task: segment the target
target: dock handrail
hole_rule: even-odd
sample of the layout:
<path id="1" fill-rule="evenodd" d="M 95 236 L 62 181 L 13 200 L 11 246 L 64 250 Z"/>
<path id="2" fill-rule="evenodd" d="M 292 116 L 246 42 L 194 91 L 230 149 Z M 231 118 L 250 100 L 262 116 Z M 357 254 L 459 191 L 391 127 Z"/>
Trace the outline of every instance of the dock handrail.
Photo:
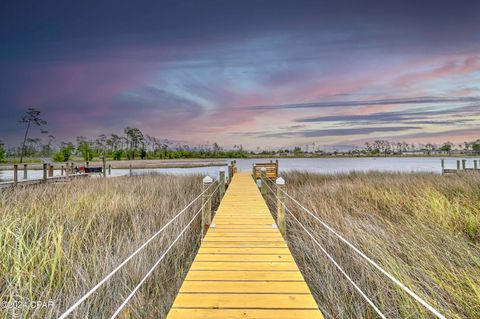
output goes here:
<path id="1" fill-rule="evenodd" d="M 197 201 L 202 198 L 203 195 L 210 190 L 210 189 L 215 183 L 211 183 L 211 185 L 205 189 L 197 196 L 186 206 L 179 212 L 168 222 L 163 226 L 154 234 L 143 244 L 114 269 L 109 273 L 105 277 L 86 293 L 76 302 L 66 310 L 63 314 L 58 317 L 58 319 L 64 319 L 70 314 L 83 302 L 89 297 L 99 288 L 106 282 L 117 272 L 134 257 L 154 239 L 161 233 L 181 215 L 190 207 Z M 184 231 L 193 221 L 198 215 L 198 211 L 192 220 L 188 224 L 186 228 L 181 232 L 179 236 L 184 233 Z M 213 195 L 218 189 L 219 185 L 217 187 L 211 194 Z M 199 211 L 201 212 L 206 203 L 204 203 Z M 173 244 L 175 244 L 179 237 L 174 240 Z M 171 249 L 170 245 L 165 254 Z M 144 280 L 142 280 L 141 283 L 142 285 Z M 155 267 L 158 265 L 156 262 Z M 127 301 L 131 298 L 130 296 Z M 151 273 L 149 271 L 148 275 Z"/>
<path id="2" fill-rule="evenodd" d="M 291 200 L 304 211 L 318 222 L 325 228 L 343 242 L 374 267 L 392 281 L 411 297 L 422 305 L 434 315 L 438 318 L 443 319 L 447 319 L 444 315 L 407 287 L 391 274 L 384 269 L 377 263 L 356 247 L 335 230 L 305 207 L 283 189 L 276 186 L 285 196 Z M 313 240 L 342 273 L 354 286 L 381 317 L 385 318 L 383 314 L 377 308 L 351 279 L 340 267 L 336 262 L 320 244 L 317 240 Z M 296 220 L 312 239 L 314 239 L 313 235 L 301 224 L 288 207 L 277 195 L 275 191 L 269 186 L 267 181 L 262 180 L 262 184 L 264 183 L 274 196 L 285 208 L 290 215 Z"/>
<path id="3" fill-rule="evenodd" d="M 143 284 L 146 280 L 153 272 L 160 263 L 181 237 L 190 226 L 197 217 L 199 216 L 203 209 L 207 205 L 206 201 L 195 214 L 174 240 L 168 247 L 146 274 L 137 285 L 125 299 L 110 318 L 111 319 L 115 319 L 119 315 L 122 310 L 128 303 L 138 290 Z M 216 192 L 220 185 L 218 185 L 212 194 Z"/>

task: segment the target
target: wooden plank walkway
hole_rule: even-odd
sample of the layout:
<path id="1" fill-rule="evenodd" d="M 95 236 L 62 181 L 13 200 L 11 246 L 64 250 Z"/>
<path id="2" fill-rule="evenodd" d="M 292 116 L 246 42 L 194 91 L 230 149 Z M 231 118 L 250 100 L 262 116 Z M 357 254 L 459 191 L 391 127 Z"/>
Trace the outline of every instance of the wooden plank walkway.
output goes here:
<path id="1" fill-rule="evenodd" d="M 278 229 L 273 226 L 275 222 L 250 173 L 236 173 L 219 207 L 212 226 L 207 234 L 166 319 L 216 319 L 245 318 L 268 319 L 319 319 L 323 318 L 306 283 Z"/>

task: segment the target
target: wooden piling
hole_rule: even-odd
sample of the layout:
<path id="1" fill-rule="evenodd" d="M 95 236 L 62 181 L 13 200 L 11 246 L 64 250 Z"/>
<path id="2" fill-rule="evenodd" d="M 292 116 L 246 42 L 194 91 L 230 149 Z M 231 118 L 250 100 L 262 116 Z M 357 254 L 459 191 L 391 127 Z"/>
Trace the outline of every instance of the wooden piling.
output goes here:
<path id="1" fill-rule="evenodd" d="M 61 176 L 65 175 L 64 174 L 64 167 L 65 166 L 61 165 Z"/>
<path id="2" fill-rule="evenodd" d="M 103 176 L 105 179 L 106 175 L 106 159 L 105 155 L 103 155 L 102 160 L 102 170 Z"/>
<path id="3" fill-rule="evenodd" d="M 461 169 L 460 160 L 457 160 L 457 170 L 460 170 Z"/>
<path id="4" fill-rule="evenodd" d="M 47 179 L 47 169 L 48 171 L 47 165 L 45 162 L 43 165 L 43 181 L 45 181 L 46 183 Z"/>
<path id="5" fill-rule="evenodd" d="M 201 234 L 201 238 L 203 239 L 208 229 L 211 222 L 211 191 L 209 188 L 214 180 L 209 176 L 206 176 L 203 180 L 203 190 L 204 192 L 202 196 L 202 221 L 201 223 L 202 227 Z"/>
<path id="6" fill-rule="evenodd" d="M 234 174 L 237 173 L 237 163 L 235 159 L 233 162 L 233 172 Z"/>
<path id="7" fill-rule="evenodd" d="M 441 159 L 441 170 L 442 174 L 444 174 L 445 168 L 445 160 L 443 159 Z"/>
<path id="8" fill-rule="evenodd" d="M 132 165 L 133 164 L 129 164 L 129 176 L 133 176 Z"/>
<path id="9" fill-rule="evenodd" d="M 266 169 L 267 168 L 263 167 L 261 169 L 261 193 L 264 198 L 266 198 L 267 194 L 267 190 L 266 186 L 267 180 L 266 173 Z"/>
<path id="10" fill-rule="evenodd" d="M 224 168 L 220 168 L 219 173 L 219 183 L 220 181 L 219 192 L 220 199 L 221 201 L 225 193 L 225 170 Z"/>
<path id="11" fill-rule="evenodd" d="M 280 177 L 276 179 L 277 192 L 277 222 L 279 230 L 285 239 L 286 237 L 286 227 L 285 212 L 285 208 L 283 203 L 285 202 L 285 197 L 284 193 L 285 181 L 282 177 Z"/>
<path id="12" fill-rule="evenodd" d="M 275 160 L 276 166 L 276 176 L 280 175 L 279 174 L 279 160 L 277 159 Z"/>
<path id="13" fill-rule="evenodd" d="M 465 170 L 466 168 L 466 161 L 464 158 L 462 161 L 462 169 Z"/>
<path id="14" fill-rule="evenodd" d="M 18 183 L 18 164 L 14 164 L 13 167 L 13 180 L 15 187 Z"/>
<path id="15" fill-rule="evenodd" d="M 478 169 L 478 160 L 474 160 L 474 169 Z"/>
<path id="16" fill-rule="evenodd" d="M 108 167 L 108 175 L 111 175 L 111 164 L 109 164 Z"/>
<path id="17" fill-rule="evenodd" d="M 29 165 L 25 164 L 22 166 L 24 167 L 23 170 L 23 179 L 26 180 L 28 179 L 28 166 Z"/>
<path id="18" fill-rule="evenodd" d="M 53 165 L 50 165 L 48 171 L 48 177 L 53 177 L 54 172 L 54 168 Z"/>
<path id="19" fill-rule="evenodd" d="M 233 176 L 233 162 L 230 163 L 232 164 L 228 166 L 229 172 L 229 182 L 232 180 Z"/>

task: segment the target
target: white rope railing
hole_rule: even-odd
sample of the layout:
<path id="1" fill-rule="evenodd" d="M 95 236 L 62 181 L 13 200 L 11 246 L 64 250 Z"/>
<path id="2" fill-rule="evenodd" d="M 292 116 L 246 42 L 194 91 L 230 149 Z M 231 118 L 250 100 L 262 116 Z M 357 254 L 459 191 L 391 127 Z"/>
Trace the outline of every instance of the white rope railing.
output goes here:
<path id="1" fill-rule="evenodd" d="M 197 217 L 203 210 L 207 203 L 205 202 L 196 213 L 189 222 L 182 230 L 179 234 L 166 250 L 160 257 L 138 284 L 127 297 L 110 318 L 111 319 L 115 319 L 142 285 L 153 272 L 167 254 L 173 247 L 176 243 Z M 219 184 L 213 192 L 211 196 L 219 189 Z"/>
<path id="2" fill-rule="evenodd" d="M 382 319 L 386 319 L 386 317 L 377 307 L 373 302 L 361 289 L 353 280 L 342 268 L 335 260 L 325 249 L 317 240 L 306 228 L 293 214 L 287 207 L 285 207 L 287 211 L 306 233 L 310 236 L 313 241 L 322 251 L 335 266 L 346 278 L 354 287 L 367 302 Z"/>
<path id="3" fill-rule="evenodd" d="M 262 179 L 262 183 L 265 182 L 266 187 L 271 191 L 275 198 L 279 200 L 281 204 L 285 207 L 285 209 L 299 225 L 310 237 L 312 240 L 320 249 L 327 257 L 333 264 L 344 276 L 353 286 L 366 301 L 382 319 L 386 319 L 386 317 L 380 310 L 366 294 L 353 280 L 346 272 L 336 261 L 326 250 L 320 243 L 294 215 L 290 210 L 277 196 L 271 187 Z"/>
<path id="4" fill-rule="evenodd" d="M 129 256 L 120 264 L 108 274 L 98 283 L 86 293 L 76 302 L 65 311 L 58 319 L 64 319 L 70 314 L 83 302 L 89 297 L 99 288 L 106 282 L 117 272 L 134 257 L 153 240 L 161 233 L 201 197 L 206 192 L 213 186 L 213 182 L 210 186 L 203 191 L 178 213 L 167 223 L 159 230 L 154 234 L 143 244 Z"/>
<path id="5" fill-rule="evenodd" d="M 137 285 L 117 309 L 114 313 L 109 319 L 114 319 L 116 318 L 142 285 L 153 272 L 167 254 L 174 246 L 188 228 L 198 216 L 202 211 L 202 210 L 205 205 L 203 205 L 192 218 L 188 224 L 186 225 L 175 239 L 169 246 L 156 262 L 150 269 Z"/>
<path id="6" fill-rule="evenodd" d="M 357 248 L 341 235 L 331 227 L 320 219 L 314 214 L 284 190 L 277 187 L 281 191 L 290 199 L 301 208 L 328 230 L 357 253 L 358 254 L 398 286 L 410 296 L 425 307 L 428 310 L 438 318 L 442 319 L 446 319 L 446 317 L 411 290 L 402 283 L 378 264 Z M 266 182 L 265 184 L 276 198 L 286 209 L 287 207 L 284 202 L 279 199 L 271 187 Z M 287 209 L 290 213 L 293 216 L 290 210 Z M 262 179 L 262 183 L 264 182 Z"/>

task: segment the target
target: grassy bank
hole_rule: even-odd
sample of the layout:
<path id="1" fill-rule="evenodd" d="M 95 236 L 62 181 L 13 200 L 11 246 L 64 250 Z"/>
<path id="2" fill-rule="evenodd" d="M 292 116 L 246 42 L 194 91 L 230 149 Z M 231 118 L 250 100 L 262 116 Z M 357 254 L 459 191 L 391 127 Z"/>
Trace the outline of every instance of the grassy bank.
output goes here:
<path id="1" fill-rule="evenodd" d="M 398 174 L 376 173 L 330 176 L 293 172 L 284 175 L 287 182 L 287 191 L 323 220 L 338 231 L 404 283 L 438 309 L 449 318 L 480 318 L 480 174 L 442 176 L 431 174 Z M 287 214 L 289 244 L 310 286 L 321 309 L 328 318 L 377 318 L 376 314 L 310 239 Z M 425 309 L 357 256 L 350 248 L 343 244 L 310 217 L 291 202 L 287 201 L 289 208 L 316 236 L 337 261 L 389 318 L 431 318 Z"/>
<path id="2" fill-rule="evenodd" d="M 54 307 L 35 310 L 19 310 L 15 314 L 8 310 L 0 310 L 0 318 L 56 318 L 85 292 L 92 287 L 159 229 L 201 191 L 201 177 L 181 177 L 152 175 L 137 177 L 121 177 L 113 179 L 95 179 L 77 180 L 61 185 L 50 184 L 37 187 L 19 188 L 5 191 L 0 198 L 0 301 L 54 301 Z M 131 301 L 127 311 L 134 318 L 162 318 L 168 310 L 198 243 L 200 223 L 198 218 L 191 230 L 185 234 Z M 139 254 L 73 313 L 72 318 L 108 318 L 159 257 L 171 241 L 199 208 L 199 202 Z"/>

